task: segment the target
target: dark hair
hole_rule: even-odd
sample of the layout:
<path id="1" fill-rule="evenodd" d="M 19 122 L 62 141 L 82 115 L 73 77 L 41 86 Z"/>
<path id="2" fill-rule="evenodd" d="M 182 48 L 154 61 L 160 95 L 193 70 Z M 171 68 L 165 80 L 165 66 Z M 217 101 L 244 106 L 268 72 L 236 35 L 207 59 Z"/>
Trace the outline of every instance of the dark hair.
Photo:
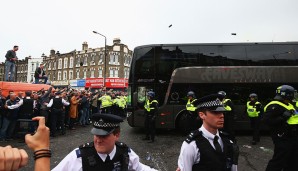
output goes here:
<path id="1" fill-rule="evenodd" d="M 16 45 L 12 48 L 18 48 L 18 46 Z"/>
<path id="2" fill-rule="evenodd" d="M 26 91 L 25 94 L 27 96 L 31 96 L 32 92 L 30 91 Z"/>
<path id="3" fill-rule="evenodd" d="M 116 127 L 112 133 L 115 135 L 115 134 L 120 133 L 120 126 L 118 127 Z"/>

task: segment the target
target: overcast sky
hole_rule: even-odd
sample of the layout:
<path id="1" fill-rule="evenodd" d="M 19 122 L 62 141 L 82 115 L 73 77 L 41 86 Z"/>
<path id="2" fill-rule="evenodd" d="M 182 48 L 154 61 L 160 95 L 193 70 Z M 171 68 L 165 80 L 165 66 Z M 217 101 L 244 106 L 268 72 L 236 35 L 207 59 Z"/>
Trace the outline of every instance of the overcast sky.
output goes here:
<path id="1" fill-rule="evenodd" d="M 43 52 L 48 56 L 51 49 L 59 50 L 61 54 L 75 50 L 81 50 L 83 41 L 87 41 L 90 48 L 100 47 L 104 46 L 104 38 L 91 32 L 95 30 L 103 34 L 107 37 L 107 44 L 112 44 L 113 39 L 117 37 L 132 50 L 137 46 L 147 44 L 186 43 L 249 42 L 259 42 L 298 41 L 298 0 L 0 0 L 0 62 L 4 61 L 6 52 L 11 49 L 15 45 L 19 45 L 19 50 L 16 54 L 21 60 L 30 55 L 35 58 L 40 57 Z M 236 36 L 230 35 L 237 32 Z M 168 26 L 172 24 L 172 28 Z"/>

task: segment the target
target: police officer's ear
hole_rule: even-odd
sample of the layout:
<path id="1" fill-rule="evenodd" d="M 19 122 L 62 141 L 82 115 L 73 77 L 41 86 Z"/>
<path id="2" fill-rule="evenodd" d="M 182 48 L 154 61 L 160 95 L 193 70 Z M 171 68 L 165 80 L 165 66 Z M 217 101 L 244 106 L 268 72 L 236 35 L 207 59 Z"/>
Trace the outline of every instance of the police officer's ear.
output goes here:
<path id="1" fill-rule="evenodd" d="M 205 120 L 206 114 L 206 113 L 201 111 L 199 112 L 198 113 L 199 117 L 203 120 Z"/>

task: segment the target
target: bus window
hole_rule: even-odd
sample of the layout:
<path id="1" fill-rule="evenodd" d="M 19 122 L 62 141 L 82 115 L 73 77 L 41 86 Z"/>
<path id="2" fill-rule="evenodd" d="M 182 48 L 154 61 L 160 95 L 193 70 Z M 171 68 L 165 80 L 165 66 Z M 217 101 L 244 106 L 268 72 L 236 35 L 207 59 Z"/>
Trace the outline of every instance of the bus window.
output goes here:
<path id="1" fill-rule="evenodd" d="M 296 53 L 295 53 L 296 51 L 295 46 L 291 45 L 274 45 L 274 50 L 272 55 L 276 61 L 277 61 L 279 65 L 288 65 L 293 66 L 297 65 L 297 57 L 298 57 Z"/>
<path id="2" fill-rule="evenodd" d="M 138 49 L 137 53 L 135 55 L 134 53 L 135 62 L 136 63 L 131 65 L 133 66 L 131 72 L 133 72 L 135 77 L 134 76 L 134 80 L 138 81 L 138 79 L 143 79 L 150 78 L 150 79 L 154 78 L 155 71 L 154 64 L 154 48 L 150 47 L 151 48 L 144 48 Z"/>
<path id="3" fill-rule="evenodd" d="M 137 98 L 138 102 L 139 103 L 144 103 L 146 99 L 146 87 L 138 87 L 138 100 Z"/>
<path id="4" fill-rule="evenodd" d="M 223 57 L 222 54 L 221 46 L 217 45 L 218 46 L 199 46 L 198 49 L 198 53 L 200 60 L 201 67 L 202 66 L 222 66 L 226 65 L 226 58 Z"/>
<path id="5" fill-rule="evenodd" d="M 241 46 L 225 45 L 226 46 L 222 46 L 222 54 L 224 59 L 225 57 L 226 61 L 226 65 L 229 66 L 247 66 L 247 57 L 246 53 L 245 46 Z"/>

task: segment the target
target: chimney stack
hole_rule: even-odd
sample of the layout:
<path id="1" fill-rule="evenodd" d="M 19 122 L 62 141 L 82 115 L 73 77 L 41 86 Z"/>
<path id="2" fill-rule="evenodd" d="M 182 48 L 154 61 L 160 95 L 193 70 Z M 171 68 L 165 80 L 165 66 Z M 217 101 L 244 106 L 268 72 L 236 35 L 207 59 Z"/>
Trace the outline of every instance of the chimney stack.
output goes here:
<path id="1" fill-rule="evenodd" d="M 88 43 L 87 42 L 83 42 L 82 47 L 83 52 L 84 50 L 88 50 Z"/>

